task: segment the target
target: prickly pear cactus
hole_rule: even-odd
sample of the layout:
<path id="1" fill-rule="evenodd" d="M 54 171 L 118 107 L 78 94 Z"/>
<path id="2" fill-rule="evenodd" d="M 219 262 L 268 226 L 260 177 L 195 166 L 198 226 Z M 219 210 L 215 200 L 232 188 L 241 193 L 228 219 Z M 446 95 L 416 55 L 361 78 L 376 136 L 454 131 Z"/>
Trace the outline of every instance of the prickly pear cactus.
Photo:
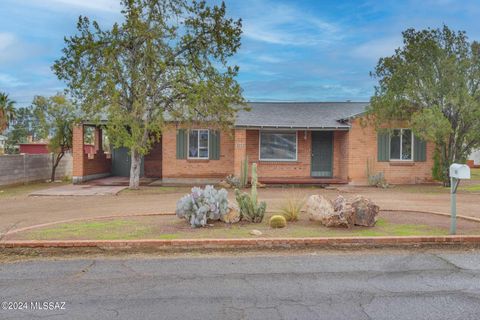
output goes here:
<path id="1" fill-rule="evenodd" d="M 228 193 L 225 189 L 216 190 L 213 186 L 208 185 L 203 189 L 197 187 L 191 188 L 191 193 L 184 196 L 177 202 L 176 211 L 177 217 L 185 219 L 190 222 L 192 227 L 201 227 L 206 225 L 208 220 L 218 220 L 228 213 L 228 201 L 227 197 Z"/>

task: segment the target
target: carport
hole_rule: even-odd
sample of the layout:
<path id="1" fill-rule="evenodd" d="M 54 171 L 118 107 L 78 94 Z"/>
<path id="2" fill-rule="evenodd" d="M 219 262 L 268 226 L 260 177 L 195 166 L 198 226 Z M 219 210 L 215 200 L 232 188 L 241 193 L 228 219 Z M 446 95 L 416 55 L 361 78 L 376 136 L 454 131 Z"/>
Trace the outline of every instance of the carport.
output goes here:
<path id="1" fill-rule="evenodd" d="M 112 152 L 104 151 L 104 125 L 85 122 L 75 125 L 73 132 L 73 184 L 82 183 L 91 180 L 103 178 L 108 176 L 129 177 L 130 171 L 131 159 L 129 149 L 124 147 L 118 148 L 109 148 Z M 142 178 L 153 178 L 158 179 L 162 177 L 162 142 L 160 139 L 152 148 L 149 154 L 142 158 L 141 175 Z M 85 142 L 87 138 L 92 138 L 88 135 L 93 133 L 93 145 L 87 144 Z"/>

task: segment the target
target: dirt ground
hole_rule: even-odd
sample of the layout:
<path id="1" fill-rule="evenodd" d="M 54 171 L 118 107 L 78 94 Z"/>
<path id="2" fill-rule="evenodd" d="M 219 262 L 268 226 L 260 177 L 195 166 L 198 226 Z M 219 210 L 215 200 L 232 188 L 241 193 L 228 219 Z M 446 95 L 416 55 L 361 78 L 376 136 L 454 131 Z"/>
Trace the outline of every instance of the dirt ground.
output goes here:
<path id="1" fill-rule="evenodd" d="M 289 222 L 285 228 L 277 229 L 271 228 L 268 223 L 268 214 L 262 223 L 253 223 L 241 222 L 237 224 L 230 225 L 217 221 L 204 228 L 192 228 L 188 222 L 173 215 L 132 217 L 123 218 L 91 220 L 51 225 L 40 228 L 36 228 L 7 235 L 4 240 L 82 240 L 153 239 L 226 238 L 252 238 L 249 232 L 253 229 L 261 230 L 263 237 L 309 237 L 366 236 L 449 235 L 450 217 L 422 213 L 402 212 L 380 212 L 377 223 L 374 227 L 367 227 L 355 226 L 351 228 L 327 228 L 318 223 L 310 221 L 305 213 L 301 213 L 299 221 Z M 464 220 L 458 220 L 457 234 L 480 234 L 480 222 L 475 222 Z"/>
<path id="2" fill-rule="evenodd" d="M 29 197 L 28 193 L 35 188 L 45 188 L 45 185 L 31 186 L 26 192 L 8 190 L 0 194 L 0 234 L 9 230 L 58 221 L 73 219 L 90 218 L 115 215 L 173 212 L 178 199 L 190 190 L 187 188 L 146 187 L 138 191 L 132 191 L 126 190 L 115 196 L 59 197 Z M 448 190 L 437 187 L 415 185 L 417 186 L 397 186 L 393 188 L 383 189 L 364 187 L 344 187 L 339 190 L 328 190 L 320 188 L 268 188 L 259 190 L 259 199 L 267 201 L 268 212 L 275 212 L 282 200 L 292 194 L 299 196 L 307 196 L 313 194 L 320 194 L 332 199 L 341 193 L 347 197 L 361 194 L 377 202 L 383 210 L 391 209 L 400 210 L 433 211 L 450 213 L 450 197 Z M 457 197 L 458 214 L 480 218 L 480 193 L 470 192 L 460 192 Z M 229 197 L 233 200 L 233 191 L 229 191 Z"/>

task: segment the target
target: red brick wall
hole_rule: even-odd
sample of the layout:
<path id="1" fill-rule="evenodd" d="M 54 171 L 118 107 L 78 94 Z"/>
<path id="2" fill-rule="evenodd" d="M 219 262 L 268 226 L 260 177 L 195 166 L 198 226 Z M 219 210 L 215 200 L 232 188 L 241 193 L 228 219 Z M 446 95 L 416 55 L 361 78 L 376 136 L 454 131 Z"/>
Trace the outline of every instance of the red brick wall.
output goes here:
<path id="1" fill-rule="evenodd" d="M 288 161 L 259 161 L 259 130 L 247 130 L 247 140 L 246 138 L 247 153 L 250 165 L 255 162 L 257 163 L 257 171 L 259 178 L 294 177 L 310 177 L 311 149 L 311 134 L 307 131 L 305 136 L 304 131 L 298 131 L 297 134 L 298 143 L 297 148 L 297 161 L 292 162 Z"/>
<path id="2" fill-rule="evenodd" d="M 162 156 L 162 176 L 165 178 L 222 178 L 234 172 L 234 132 L 224 131 L 220 133 L 220 160 L 205 160 L 183 159 L 176 159 L 176 140 L 177 128 L 173 125 L 166 127 L 162 136 L 163 145 Z M 208 128 L 200 126 L 197 128 Z"/>
<path id="3" fill-rule="evenodd" d="M 397 161 L 387 162 L 377 162 L 377 131 L 371 126 L 363 128 L 360 124 L 360 120 L 357 119 L 352 122 L 352 127 L 349 134 L 348 141 L 348 175 L 349 181 L 353 184 L 367 184 L 367 158 L 370 162 L 374 173 L 383 172 L 388 183 L 395 184 L 410 184 L 431 181 L 432 179 L 431 169 L 433 165 L 433 157 L 434 146 L 431 142 L 427 144 L 427 161 L 423 162 L 401 162 Z"/>
<path id="4" fill-rule="evenodd" d="M 148 154 L 144 156 L 144 175 L 147 177 L 162 178 L 162 142 L 161 140 L 154 144 L 152 148 Z"/>
<path id="5" fill-rule="evenodd" d="M 111 160 L 110 156 L 104 153 L 102 149 L 93 154 L 84 154 L 84 167 L 83 176 L 87 176 L 96 174 L 111 173 Z"/>
<path id="6" fill-rule="evenodd" d="M 83 125 L 74 126 L 73 133 L 73 177 L 80 177 L 87 176 L 95 174 L 110 173 L 111 171 L 111 161 L 110 157 L 103 152 L 103 150 L 99 150 L 93 154 L 86 154 L 84 148 L 84 129 Z M 100 133 L 101 136 L 101 130 Z"/>

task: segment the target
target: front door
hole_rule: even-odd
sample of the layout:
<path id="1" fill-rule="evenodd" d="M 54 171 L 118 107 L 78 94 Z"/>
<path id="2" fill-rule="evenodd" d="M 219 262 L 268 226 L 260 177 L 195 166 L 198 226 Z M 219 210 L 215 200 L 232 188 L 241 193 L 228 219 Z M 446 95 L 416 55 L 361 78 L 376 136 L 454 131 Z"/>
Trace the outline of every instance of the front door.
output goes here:
<path id="1" fill-rule="evenodd" d="M 123 147 L 113 149 L 112 156 L 112 174 L 115 176 L 128 177 L 130 176 L 131 162 L 131 156 L 127 147 Z M 144 173 L 144 160 L 142 156 L 141 171 L 140 176 L 143 177 Z"/>
<path id="2" fill-rule="evenodd" d="M 325 177 L 329 178 L 333 176 L 332 168 L 333 160 L 333 132 L 325 131 L 312 131 L 312 144 L 311 167 L 311 177 Z"/>

